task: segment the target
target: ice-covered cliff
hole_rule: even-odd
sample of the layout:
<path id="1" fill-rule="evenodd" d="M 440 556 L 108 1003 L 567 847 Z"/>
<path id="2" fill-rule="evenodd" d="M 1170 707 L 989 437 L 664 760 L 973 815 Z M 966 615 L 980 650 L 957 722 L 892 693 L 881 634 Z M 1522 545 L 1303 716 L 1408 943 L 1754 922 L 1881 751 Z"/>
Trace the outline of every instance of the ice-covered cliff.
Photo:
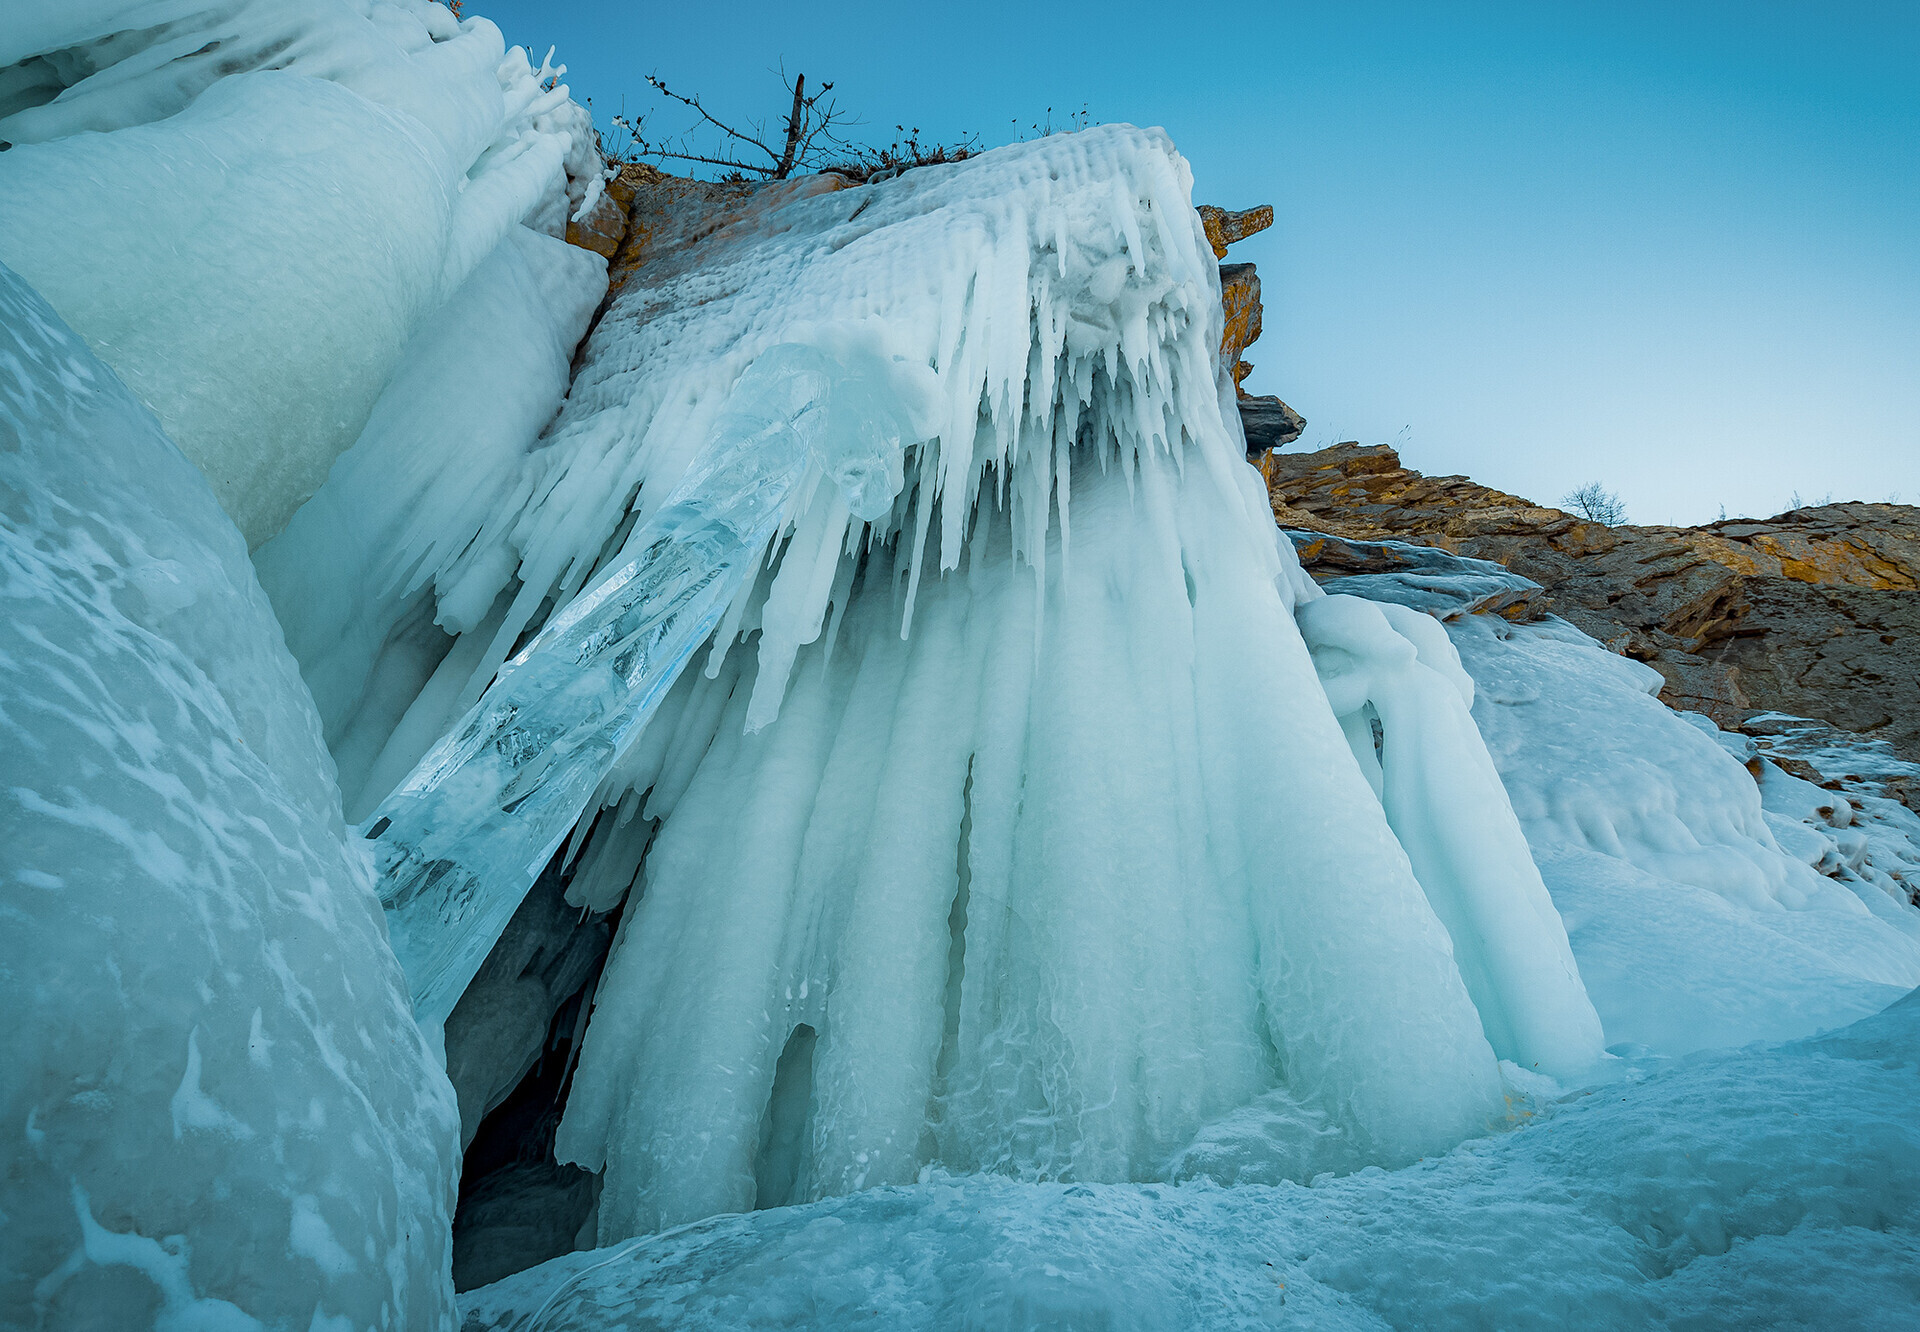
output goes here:
<path id="1" fill-rule="evenodd" d="M 1276 1316 L 1288 1297 L 1353 1321 L 1462 1321 L 1476 1280 L 1504 1291 L 1515 1319 L 1574 1308 L 1575 1289 L 1449 1258 L 1462 1188 L 1531 1198 L 1469 1216 L 1474 1251 L 1520 1252 L 1545 1216 L 1584 1310 L 1645 1313 L 1649 1283 L 1764 1234 L 1816 1284 L 1844 1268 L 1840 1233 L 1875 1265 L 1913 1245 L 1914 1140 L 1882 1111 L 1907 1093 L 1903 1008 L 1838 1037 L 1675 1070 L 1690 1051 L 1811 1035 L 1875 1013 L 1920 981 L 1920 914 L 1883 889 L 1866 842 L 1827 857 L 1785 783 L 1756 789 L 1740 746 L 1648 698 L 1646 674 L 1557 623 L 1518 626 L 1464 612 L 1510 574 L 1471 568 L 1325 591 L 1303 574 L 1246 456 L 1222 348 L 1221 279 L 1179 155 L 1161 132 L 1108 125 L 856 187 L 832 177 L 677 194 L 674 216 L 605 261 L 559 237 L 598 200 L 604 174 L 566 89 L 479 21 L 415 0 L 97 0 L 0 30 L 0 247 L 12 345 L 1 349 L 4 717 L 23 762 L 5 797 L 11 1069 L 4 1102 L 8 1315 L 287 1326 L 451 1327 L 453 1284 L 602 1244 L 467 1302 L 480 1326 L 828 1322 L 1222 1326 Z M 1871 1120 L 1847 1149 L 1880 1183 L 1850 1185 L 1837 1157 L 1778 1140 L 1825 1077 Z M 1403 1280 L 1339 1261 L 1376 1210 L 1380 1265 L 1413 1253 Z"/>

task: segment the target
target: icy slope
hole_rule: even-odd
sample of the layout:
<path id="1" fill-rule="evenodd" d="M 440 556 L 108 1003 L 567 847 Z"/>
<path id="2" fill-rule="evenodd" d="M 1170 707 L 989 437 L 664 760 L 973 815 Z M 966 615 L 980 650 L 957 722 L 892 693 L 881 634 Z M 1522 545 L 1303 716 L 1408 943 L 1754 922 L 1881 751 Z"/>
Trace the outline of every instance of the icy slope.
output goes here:
<path id="1" fill-rule="evenodd" d="M 1910 1110 L 1920 1092 L 1920 993 L 1841 1032 L 1795 1044 L 1637 1067 L 1615 1084 L 1531 1107 L 1527 1127 L 1470 1142 L 1416 1167 L 1268 1187 L 1065 1185 L 948 1177 L 775 1211 L 722 1217 L 632 1244 L 555 1260 L 461 1299 L 471 1332 L 613 1332 L 617 1329 L 887 1328 L 1356 1328 L 1912 1327 L 1920 1318 L 1920 1136 Z"/>
<path id="2" fill-rule="evenodd" d="M 33 284 L 158 415 L 253 545 L 276 533 L 359 432 L 412 332 L 521 221 L 557 235 L 600 171 L 584 111 L 482 18 L 463 21 L 430 0 L 183 0 L 140 6 L 117 0 L 62 0 L 0 23 L 0 137 L 15 146 L 0 156 L 0 257 Z"/>
<path id="3" fill-rule="evenodd" d="M 455 1109 L 449 1085 L 412 1021 L 357 840 L 347 841 L 318 724 L 236 533 L 201 477 L 124 387 L 14 274 L 0 267 L 0 749 L 7 754 L 0 837 L 7 920 L 0 934 L 0 1136 L 8 1143 L 1 1206 L 0 1321 L 10 1326 L 279 1326 L 432 1327 L 449 1315 L 447 1227 L 454 1181 Z"/>
<path id="4" fill-rule="evenodd" d="M 1836 797 L 1810 785 L 1792 806 L 1784 773 L 1766 776 L 1767 804 L 1796 810 L 1789 819 L 1768 812 L 1754 778 L 1718 739 L 1745 753 L 1743 738 L 1721 736 L 1705 718 L 1682 718 L 1651 697 L 1661 680 L 1650 668 L 1609 652 L 1561 621 L 1524 626 L 1472 615 L 1447 626 L 1478 688 L 1474 714 L 1559 909 L 1611 1045 L 1639 1045 L 1670 1053 L 1810 1034 L 1876 1011 L 1920 982 L 1920 916 L 1894 882 L 1853 872 L 1833 853 L 1826 875 L 1813 868 L 1836 849 L 1834 839 L 1799 821 Z M 1890 845 L 1920 852 L 1888 824 Z M 1887 800 L 1888 817 L 1909 812 Z M 1864 833 L 1854 857 L 1864 865 Z"/>

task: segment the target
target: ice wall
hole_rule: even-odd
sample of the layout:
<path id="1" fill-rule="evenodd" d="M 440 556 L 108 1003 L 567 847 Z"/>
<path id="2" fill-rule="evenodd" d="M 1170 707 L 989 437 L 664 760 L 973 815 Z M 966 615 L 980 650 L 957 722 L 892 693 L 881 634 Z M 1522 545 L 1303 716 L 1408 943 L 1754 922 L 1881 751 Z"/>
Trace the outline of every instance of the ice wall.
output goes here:
<path id="1" fill-rule="evenodd" d="M 523 221 L 557 235 L 600 171 L 585 114 L 544 66 L 537 70 L 484 19 L 460 20 L 431 0 L 182 0 L 156 5 L 80 0 L 9 17 L 0 34 L 0 138 L 15 145 L 0 157 L 0 257 L 33 283 L 160 418 L 253 546 L 276 533 L 360 431 L 414 329 Z"/>
<path id="2" fill-rule="evenodd" d="M 856 190 L 788 189 L 716 226 L 694 261 L 641 267 L 596 330 L 561 415 L 533 455 L 514 528 L 462 594 L 491 611 L 446 654 L 447 688 L 472 701 L 523 635 L 580 594 L 594 607 L 635 568 L 753 368 L 782 344 L 883 367 L 904 450 L 879 508 L 863 513 L 815 462 L 782 509 L 766 570 L 735 596 L 704 674 L 682 678 L 636 742 L 606 745 L 606 775 L 580 824 L 578 900 L 605 911 L 632 883 L 651 824 L 660 824 L 599 993 L 558 1144 L 562 1156 L 606 1172 L 599 1232 L 609 1238 L 708 1214 L 908 1180 L 929 1164 L 1051 1178 L 1156 1178 L 1204 1126 L 1265 1096 L 1324 1122 L 1348 1162 L 1410 1159 L 1504 1118 L 1496 1060 L 1443 922 L 1342 734 L 1290 612 L 1297 579 L 1221 408 L 1217 273 L 1191 205 L 1185 166 L 1160 134 L 1111 126 Z M 515 743 L 473 753 L 474 792 L 546 793 L 539 779 L 580 750 Z M 1489 989 L 1511 1013 L 1584 1005 L 1560 940 L 1548 969 Z M 1589 1025 L 1560 1030 L 1561 1067 L 1592 1062 L 1600 1037 Z M 490 776 L 496 753 L 531 776 L 504 788 Z M 434 859 L 464 864 L 454 839 Z"/>
<path id="3" fill-rule="evenodd" d="M 0 748 L 7 755 L 0 828 L 7 925 L 0 933 L 0 1135 L 8 1145 L 1 1195 L 0 1321 L 14 1327 L 434 1327 L 451 1319 L 447 1228 L 455 1177 L 456 1113 L 448 1082 L 413 1022 L 357 840 L 345 832 L 318 723 L 236 532 L 202 478 L 110 371 L 16 275 L 0 266 Z"/>

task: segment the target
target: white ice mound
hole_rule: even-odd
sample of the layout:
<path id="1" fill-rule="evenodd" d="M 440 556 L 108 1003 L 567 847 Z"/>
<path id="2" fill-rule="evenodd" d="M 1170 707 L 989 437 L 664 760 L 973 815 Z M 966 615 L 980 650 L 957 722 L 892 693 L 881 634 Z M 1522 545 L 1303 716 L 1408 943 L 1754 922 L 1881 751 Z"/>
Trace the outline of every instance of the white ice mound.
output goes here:
<path id="1" fill-rule="evenodd" d="M 1609 1041 L 1671 1053 L 1810 1034 L 1875 1012 L 1920 981 L 1920 912 L 1906 903 L 1904 889 L 1865 860 L 1874 836 L 1882 839 L 1884 859 L 1897 867 L 1920 846 L 1911 814 L 1888 800 L 1884 818 L 1836 825 L 1856 822 L 1845 800 L 1804 782 L 1796 805 L 1785 773 L 1763 771 L 1763 787 L 1719 741 L 1747 741 L 1721 735 L 1702 717 L 1693 726 L 1651 696 L 1662 682 L 1652 669 L 1609 652 L 1562 621 L 1513 626 L 1490 616 L 1465 616 L 1446 626 L 1477 686 L 1472 711 L 1561 916 Z"/>
<path id="2" fill-rule="evenodd" d="M 208 479 L 252 546 L 275 533 L 359 432 L 412 331 L 519 222 L 557 233 L 600 169 L 587 119 L 547 67 L 537 70 L 484 19 L 460 20 L 431 0 L 198 0 L 139 6 L 122 0 L 66 0 L 54 5 L 13 5 L 0 30 L 0 138 L 14 145 L 0 156 L 0 258 L 34 284 L 147 405 Z"/>
<path id="3" fill-rule="evenodd" d="M 634 272 L 590 342 L 562 415 L 528 459 L 523 505 L 462 578 L 435 586 L 443 623 L 469 626 L 416 702 L 451 723 L 541 617 L 570 656 L 545 661 L 538 639 L 499 684 L 537 665 L 558 730 L 482 700 L 451 746 L 490 735 L 436 779 L 434 756 L 367 827 L 385 837 L 414 791 L 470 785 L 481 824 L 580 789 L 576 753 L 606 772 L 581 801 L 579 899 L 603 911 L 621 899 L 659 822 L 607 969 L 558 1142 L 561 1155 L 605 1173 L 599 1232 L 606 1239 L 706 1215 L 908 1180 L 930 1165 L 1050 1178 L 1157 1178 L 1208 1123 L 1277 1091 L 1341 1135 L 1345 1161 L 1412 1159 L 1504 1118 L 1495 1051 L 1578 1068 L 1599 1055 L 1598 1024 L 1558 1019 L 1586 1002 L 1550 928 L 1547 965 L 1500 976 L 1494 1048 L 1454 959 L 1455 947 L 1336 721 L 1291 614 L 1297 571 L 1278 551 L 1262 492 L 1222 411 L 1217 271 L 1190 202 L 1187 168 L 1161 134 L 1119 126 L 1024 145 L 869 188 L 775 187 L 719 222 L 693 262 L 651 261 Z M 674 660 L 645 608 L 663 524 L 726 507 L 738 481 L 704 463 L 772 349 L 799 344 L 840 366 L 878 366 L 897 459 L 854 448 L 846 475 L 774 420 L 760 469 L 791 484 L 772 529 L 735 527 L 726 542 L 768 562 L 731 597 L 706 672 L 684 672 L 636 740 L 629 703 L 672 682 Z M 404 917 L 409 957 L 472 955 L 433 936 L 511 910 L 556 832 L 551 828 L 495 861 L 480 841 L 450 837 L 419 865 L 470 875 L 472 887 Z M 1530 1003 L 1549 1013 L 1556 1049 L 1504 1048 Z M 632 675 L 635 628 L 660 666 Z M 1507 866 L 1488 879 L 1495 895 L 1526 881 Z"/>
<path id="4" fill-rule="evenodd" d="M 319 725 L 235 530 L 201 477 L 114 376 L 28 287 L 0 266 L 0 751 L 6 753 L 0 836 L 7 925 L 0 933 L 0 1135 L 8 1143 L 0 1203 L 6 1257 L 0 1279 L 0 1322 L 49 1327 L 434 1327 L 450 1319 L 448 1232 L 458 1126 L 450 1088 L 412 1020 L 357 840 L 346 841 Z"/>
<path id="5" fill-rule="evenodd" d="M 1528 1128 L 1477 1140 L 1412 1168 L 1319 1179 L 1310 1187 L 1025 1184 L 1001 1179 L 947 1177 L 779 1210 L 716 1218 L 664 1236 L 558 1259 L 462 1297 L 463 1326 L 473 1332 L 600 1332 L 614 1327 L 729 1332 L 804 1326 L 852 1329 L 1095 1328 L 1126 1332 L 1421 1328 L 1907 1328 L 1920 1324 L 1920 1135 L 1911 1110 L 1920 1093 L 1920 993 L 1838 1033 L 1785 1046 L 1696 1057 L 1561 1100 L 1534 1103 Z"/>

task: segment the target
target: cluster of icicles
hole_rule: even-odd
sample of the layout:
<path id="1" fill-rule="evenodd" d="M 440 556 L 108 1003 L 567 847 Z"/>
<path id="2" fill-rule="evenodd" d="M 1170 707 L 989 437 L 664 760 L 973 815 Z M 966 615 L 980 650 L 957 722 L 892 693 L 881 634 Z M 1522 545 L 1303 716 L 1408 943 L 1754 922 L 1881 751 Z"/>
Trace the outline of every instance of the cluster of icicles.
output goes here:
<path id="1" fill-rule="evenodd" d="M 714 228 L 694 262 L 639 270 L 591 337 L 564 408 L 535 449 L 463 481 L 495 502 L 465 509 L 430 482 L 385 502 L 409 513 L 404 567 L 360 571 L 385 596 L 386 639 L 361 648 L 337 702 L 315 687 L 333 739 L 355 717 L 385 717 L 361 752 L 425 760 L 388 796 L 378 780 L 347 799 L 397 865 L 439 828 L 392 916 L 419 996 L 421 958 L 505 915 L 571 829 L 572 901 L 600 912 L 626 901 L 557 1139 L 559 1156 L 604 1173 L 600 1242 L 710 1215 L 913 1179 L 929 1168 L 1101 1180 L 1177 1177 L 1196 1138 L 1267 1113 L 1255 1140 L 1297 1173 L 1436 1151 L 1504 1116 L 1499 1058 L 1548 1074 L 1577 1074 L 1601 1055 L 1600 1027 L 1467 705 L 1471 687 L 1437 624 L 1313 589 L 1283 548 L 1223 406 L 1218 281 L 1181 161 L 1163 135 L 1119 125 L 1015 147 L 872 187 L 791 194 Z M 323 502 L 264 553 L 263 568 L 296 568 L 342 522 L 382 519 Z M 702 530 L 736 553 L 674 565 L 668 533 L 748 510 Z M 499 925 L 434 980 L 425 1011 L 444 1015 Z M 384 464 L 365 437 L 328 486 L 363 489 Z M 779 365 L 805 347 L 825 388 L 782 394 Z M 458 637 L 423 666 L 415 650 L 428 588 L 440 628 Z M 511 696 L 516 675 L 559 711 L 535 725 Z M 545 802 L 545 824 L 500 841 L 502 823 Z M 852 419 L 883 422 L 859 448 L 832 450 Z M 470 873 L 460 902 L 431 891 L 458 867 Z M 821 406 L 851 382 L 852 417 Z M 478 834 L 446 835 L 464 801 Z"/>

